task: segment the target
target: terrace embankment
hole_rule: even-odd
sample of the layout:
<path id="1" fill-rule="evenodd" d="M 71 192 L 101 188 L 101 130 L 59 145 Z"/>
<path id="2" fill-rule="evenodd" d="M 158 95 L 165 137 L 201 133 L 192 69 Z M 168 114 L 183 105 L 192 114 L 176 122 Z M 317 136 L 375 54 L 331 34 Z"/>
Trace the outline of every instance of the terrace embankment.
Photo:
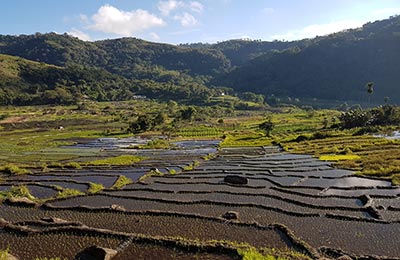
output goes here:
<path id="1" fill-rule="evenodd" d="M 233 259 L 242 257 L 235 248 L 245 245 L 259 249 L 267 247 L 288 251 L 299 251 L 312 258 L 333 257 L 344 254 L 360 258 L 367 257 L 399 259 L 400 251 L 397 243 L 400 238 L 400 189 L 387 181 L 355 176 L 351 171 L 336 169 L 329 163 L 308 156 L 285 153 L 274 147 L 244 148 L 222 148 L 215 158 L 210 160 L 200 159 L 206 152 L 184 154 L 181 159 L 170 151 L 146 152 L 148 159 L 129 167 L 104 169 L 60 170 L 38 175 L 6 179 L 1 189 L 11 185 L 24 184 L 34 188 L 31 192 L 41 198 L 51 194 L 51 188 L 57 189 L 57 184 L 86 185 L 93 183 L 103 184 L 104 188 L 96 193 L 64 198 L 49 198 L 44 205 L 36 207 L 24 207 L 6 204 L 1 206 L 0 217 L 4 219 L 3 231 L 0 235 L 19 243 L 28 243 L 33 246 L 36 237 L 64 236 L 65 240 L 86 234 L 89 240 L 98 236 L 105 240 L 93 241 L 101 246 L 118 250 L 117 259 L 123 259 L 135 255 L 138 259 L 161 255 L 167 258 Z M 112 188 L 118 176 L 145 173 L 152 168 L 167 169 L 144 178 L 131 178 L 135 181 L 118 189 Z M 65 225 L 47 225 L 42 220 L 51 217 L 66 220 Z M 225 179 L 229 175 L 241 177 L 248 184 L 235 184 Z M 10 246 L 12 254 L 22 249 L 4 241 L 2 247 Z M 168 166 L 181 170 L 180 174 L 168 174 Z M 33 229 L 21 235 L 21 227 Z M 233 212 L 232 218 L 227 218 L 225 212 Z M 68 253 L 68 257 L 77 253 L 76 250 Z M 198 159 L 198 164 L 190 163 Z"/>

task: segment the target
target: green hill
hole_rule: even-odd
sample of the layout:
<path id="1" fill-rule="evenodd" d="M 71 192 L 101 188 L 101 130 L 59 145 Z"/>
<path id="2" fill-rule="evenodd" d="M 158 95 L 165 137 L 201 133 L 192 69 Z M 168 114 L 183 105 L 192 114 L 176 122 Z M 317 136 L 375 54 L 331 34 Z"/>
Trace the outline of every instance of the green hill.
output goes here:
<path id="1" fill-rule="evenodd" d="M 400 17 L 395 17 L 386 20 L 365 24 L 362 28 L 345 31 L 323 37 L 318 37 L 309 41 L 306 45 L 282 51 L 269 53 L 258 57 L 235 69 L 227 74 L 220 77 L 217 82 L 238 90 L 243 90 L 270 95 L 334 100 L 355 100 L 364 101 L 370 99 L 376 102 L 383 102 L 384 97 L 389 97 L 393 101 L 400 102 L 400 75 L 398 71 L 400 63 Z M 368 95 L 365 85 L 369 82 L 374 82 L 375 88 L 373 95 Z"/>
<path id="2" fill-rule="evenodd" d="M 393 102 L 400 102 L 400 88 L 396 86 L 400 80 L 400 74 L 397 69 L 400 65 L 400 17 L 392 17 L 385 20 L 365 24 L 362 28 L 345 31 L 317 38 L 291 42 L 274 41 L 270 42 L 242 40 L 233 40 L 212 44 L 186 44 L 177 46 L 150 42 L 134 38 L 125 38 L 92 42 L 85 42 L 66 34 L 60 35 L 55 33 L 13 36 L 0 36 L 0 53 L 19 57 L 2 56 L 0 78 L 0 94 L 2 98 L 2 104 L 9 103 L 21 104 L 43 102 L 43 92 L 61 88 L 73 95 L 75 100 L 83 96 L 96 100 L 111 100 L 128 99 L 135 95 L 145 95 L 151 98 L 167 100 L 171 99 L 188 102 L 203 103 L 222 92 L 231 94 L 235 92 L 253 92 L 269 96 L 309 99 L 344 101 L 348 100 L 382 102 L 386 96 Z M 368 82 L 374 82 L 374 92 L 369 95 L 365 87 Z"/>

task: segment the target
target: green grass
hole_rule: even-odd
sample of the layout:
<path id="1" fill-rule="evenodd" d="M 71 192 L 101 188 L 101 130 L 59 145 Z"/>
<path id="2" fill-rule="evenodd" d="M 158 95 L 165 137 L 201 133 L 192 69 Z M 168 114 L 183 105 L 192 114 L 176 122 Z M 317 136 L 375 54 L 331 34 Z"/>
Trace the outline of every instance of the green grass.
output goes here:
<path id="1" fill-rule="evenodd" d="M 265 146 L 272 145 L 273 139 L 270 137 L 265 136 L 263 133 L 254 131 L 240 131 L 242 132 L 238 132 L 232 133 L 227 135 L 224 140 L 220 143 L 220 147 L 236 147 L 251 146 L 249 147 L 256 146 Z"/>
<path id="2" fill-rule="evenodd" d="M 24 197 L 34 201 L 37 200 L 30 192 L 27 186 L 25 185 L 20 185 L 16 186 L 12 186 L 10 191 L 0 191 L 0 200 L 13 197 L 16 198 L 20 198 Z"/>
<path id="3" fill-rule="evenodd" d="M 200 162 L 196 160 L 194 161 L 190 164 L 184 167 L 183 168 L 184 171 L 191 171 L 193 170 L 200 165 Z"/>
<path id="4" fill-rule="evenodd" d="M 70 163 L 62 164 L 61 167 L 64 168 L 79 169 L 83 168 L 82 167 L 78 162 L 68 162 Z"/>
<path id="5" fill-rule="evenodd" d="M 170 149 L 171 147 L 171 143 L 166 140 L 156 138 L 148 142 L 147 144 L 143 145 L 142 145 L 131 147 L 129 148 L 146 149 Z"/>
<path id="6" fill-rule="evenodd" d="M 88 193 L 93 194 L 98 192 L 104 189 L 104 186 L 101 184 L 90 182 L 89 185 Z"/>
<path id="7" fill-rule="evenodd" d="M 265 255 L 261 253 L 254 248 L 248 248 L 244 249 L 238 249 L 238 253 L 241 255 L 243 260 L 286 260 L 286 258 L 278 257 L 271 255 Z"/>
<path id="8" fill-rule="evenodd" d="M 133 183 L 133 181 L 129 178 L 123 175 L 120 175 L 111 188 L 112 189 L 121 189 L 125 187 L 127 185 Z"/>
<path id="9" fill-rule="evenodd" d="M 148 178 L 152 176 L 162 176 L 165 174 L 157 170 L 151 170 L 151 171 L 147 173 L 140 177 L 138 181 L 140 182 L 143 181 Z"/>
<path id="10" fill-rule="evenodd" d="M 79 196 L 86 194 L 78 190 L 67 188 L 57 192 L 56 197 L 57 198 L 63 198 Z"/>
<path id="11" fill-rule="evenodd" d="M 1 250 L 0 251 L 0 260 L 8 260 L 9 250 L 10 252 L 9 248 Z"/>
<path id="12" fill-rule="evenodd" d="M 219 138 L 223 135 L 223 131 L 220 128 L 201 125 L 197 125 L 199 126 L 192 126 L 184 127 L 180 129 L 178 129 L 175 133 L 176 136 L 188 138 Z"/>
<path id="13" fill-rule="evenodd" d="M 143 160 L 147 158 L 131 155 L 122 155 L 120 156 L 112 157 L 104 159 L 97 160 L 86 162 L 86 165 L 95 166 L 125 166 L 134 164 Z"/>
<path id="14" fill-rule="evenodd" d="M 6 174 L 15 175 L 20 175 L 32 173 L 29 170 L 25 169 L 13 164 L 8 164 L 0 167 L 0 171 L 6 173 Z"/>
<path id="15" fill-rule="evenodd" d="M 392 177 L 392 184 L 398 186 L 400 186 L 400 174 L 394 174 Z"/>
<path id="16" fill-rule="evenodd" d="M 316 156 L 323 160 L 329 160 L 336 161 L 335 165 L 338 167 L 356 171 L 360 175 L 388 178 L 396 174 L 400 174 L 400 140 L 388 140 L 384 138 L 380 138 L 367 135 L 353 136 L 358 129 L 342 131 L 336 130 L 335 134 L 317 139 L 312 138 L 304 141 L 293 141 L 297 138 L 283 139 L 280 143 L 286 151 L 301 154 L 308 154 Z"/>
<path id="17" fill-rule="evenodd" d="M 346 155 L 339 155 L 333 154 L 335 155 L 323 155 L 319 157 L 320 160 L 329 161 L 334 161 L 351 160 L 356 160 L 361 158 L 360 156 L 352 154 Z"/>

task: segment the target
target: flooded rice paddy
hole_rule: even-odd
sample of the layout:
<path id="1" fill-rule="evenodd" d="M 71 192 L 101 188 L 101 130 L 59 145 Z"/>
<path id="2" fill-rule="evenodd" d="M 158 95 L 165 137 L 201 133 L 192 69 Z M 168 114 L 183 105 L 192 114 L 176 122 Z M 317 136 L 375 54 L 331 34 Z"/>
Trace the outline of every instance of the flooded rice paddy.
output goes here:
<path id="1" fill-rule="evenodd" d="M 400 188 L 386 181 L 355 176 L 353 172 L 334 168 L 329 163 L 304 155 L 287 154 L 276 147 L 238 148 L 226 148 L 217 150 L 218 141 L 189 141 L 176 143 L 177 148 L 170 150 L 145 150 L 125 149 L 134 143 L 142 145 L 142 140 L 134 139 L 81 140 L 74 148 L 85 149 L 110 149 L 113 153 L 126 152 L 149 158 L 130 167 L 85 167 L 81 169 L 59 169 L 44 173 L 37 172 L 26 176 L 7 177 L 0 187 L 2 191 L 20 184 L 26 184 L 32 195 L 42 200 L 36 207 L 4 203 L 0 207 L 1 228 L 0 237 L 0 247 L 9 247 L 12 254 L 23 259 L 33 259 L 37 257 L 55 257 L 74 258 L 83 248 L 94 244 L 118 251 L 116 259 L 128 259 L 133 256 L 137 259 L 237 259 L 241 257 L 231 248 L 232 243 L 246 243 L 257 248 L 267 247 L 302 252 L 314 259 L 347 255 L 353 258 L 377 259 L 381 258 L 400 259 L 400 248 L 398 244 L 400 237 Z M 54 199 L 58 186 L 88 192 L 91 183 L 102 184 L 106 189 L 96 193 L 67 198 Z M 111 189 L 119 176 L 125 176 L 135 181 L 119 189 Z M 247 184 L 236 184 L 226 181 L 226 175 L 245 177 Z M 150 176 L 139 181 L 140 177 L 156 168 L 165 175 Z M 232 219 L 224 217 L 228 211 L 234 212 L 236 216 Z M 207 244 L 211 241 L 225 241 L 226 245 Z M 211 153 L 215 153 L 214 158 L 209 160 L 203 158 Z M 172 168 L 176 174 L 168 174 Z M 188 170 L 187 165 L 196 165 Z"/>

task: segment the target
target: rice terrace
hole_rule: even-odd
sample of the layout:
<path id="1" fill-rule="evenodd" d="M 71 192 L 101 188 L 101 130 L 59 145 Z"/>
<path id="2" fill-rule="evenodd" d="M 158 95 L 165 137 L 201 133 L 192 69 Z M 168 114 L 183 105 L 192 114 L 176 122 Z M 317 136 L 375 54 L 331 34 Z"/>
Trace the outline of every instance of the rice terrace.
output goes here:
<path id="1" fill-rule="evenodd" d="M 395 1 L 334 1 L 313 4 L 308 0 L 295 1 L 289 6 L 280 1 L 208 1 L 202 0 L 116 1 L 57 1 L 56 5 L 47 1 L 33 1 L 20 6 L 7 0 L 0 7 L 0 260 L 79 260 L 182 259 L 304 260 L 319 259 L 400 260 L 400 106 L 400 72 L 400 18 L 396 13 L 400 7 Z M 48 31 L 69 31 L 65 33 L 39 33 L 38 29 Z M 254 40 L 244 35 L 259 35 L 260 39 Z M 13 18 L 7 14 L 24 15 Z"/>

